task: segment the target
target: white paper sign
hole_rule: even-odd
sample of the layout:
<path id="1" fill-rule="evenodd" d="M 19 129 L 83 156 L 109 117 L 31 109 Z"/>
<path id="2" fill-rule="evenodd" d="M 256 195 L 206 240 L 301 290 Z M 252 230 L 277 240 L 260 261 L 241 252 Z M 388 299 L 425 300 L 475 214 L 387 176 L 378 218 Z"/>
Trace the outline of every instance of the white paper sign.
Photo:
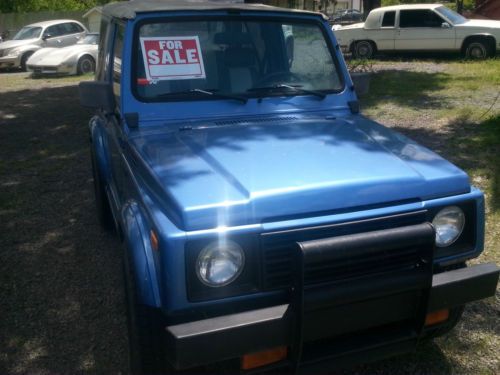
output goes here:
<path id="1" fill-rule="evenodd" d="M 163 80 L 202 79 L 206 78 L 202 55 L 198 36 L 189 36 L 187 37 L 141 37 L 140 40 L 142 48 L 146 76 L 149 81 Z"/>

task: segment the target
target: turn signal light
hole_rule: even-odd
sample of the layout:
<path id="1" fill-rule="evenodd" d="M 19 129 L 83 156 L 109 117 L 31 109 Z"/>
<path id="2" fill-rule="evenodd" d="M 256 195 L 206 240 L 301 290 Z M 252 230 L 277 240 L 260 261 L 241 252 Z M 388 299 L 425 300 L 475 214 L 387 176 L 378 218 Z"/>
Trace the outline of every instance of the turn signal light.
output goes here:
<path id="1" fill-rule="evenodd" d="M 446 321 L 449 317 L 449 311 L 448 309 L 444 309 L 442 310 L 438 310 L 427 314 L 426 316 L 425 325 L 428 326 L 433 325 Z"/>
<path id="2" fill-rule="evenodd" d="M 286 359 L 288 352 L 287 347 L 283 346 L 284 347 L 278 347 L 268 350 L 260 352 L 255 353 L 247 354 L 242 357 L 241 365 L 241 369 L 247 370 L 266 365 Z"/>

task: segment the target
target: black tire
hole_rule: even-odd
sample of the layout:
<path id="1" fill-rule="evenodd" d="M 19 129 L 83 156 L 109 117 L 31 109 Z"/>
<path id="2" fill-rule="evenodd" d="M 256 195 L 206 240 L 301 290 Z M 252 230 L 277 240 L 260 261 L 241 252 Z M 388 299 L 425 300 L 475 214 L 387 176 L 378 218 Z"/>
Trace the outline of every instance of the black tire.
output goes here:
<path id="1" fill-rule="evenodd" d="M 22 71 L 27 71 L 27 60 L 32 56 L 34 52 L 31 51 L 29 52 L 24 53 L 21 59 L 21 63 L 20 66 Z"/>
<path id="2" fill-rule="evenodd" d="M 486 40 L 478 39 L 473 39 L 466 43 L 464 50 L 464 54 L 466 59 L 477 60 L 481 60 L 485 59 L 490 56 L 490 47 Z"/>
<path id="3" fill-rule="evenodd" d="M 80 75 L 93 73 L 95 70 L 95 63 L 94 59 L 90 56 L 89 55 L 85 55 L 79 58 L 77 65 L 77 74 Z"/>
<path id="4" fill-rule="evenodd" d="M 370 59 L 375 55 L 376 49 L 375 45 L 373 42 L 366 40 L 362 40 L 364 41 L 359 41 L 354 44 L 352 49 L 353 57 L 359 59 Z"/>
<path id="5" fill-rule="evenodd" d="M 91 155 L 93 178 L 94 191 L 95 195 L 96 206 L 98 217 L 99 222 L 103 229 L 110 232 L 114 230 L 114 222 L 110 206 L 101 174 L 94 149 L 91 144 Z"/>
<path id="6" fill-rule="evenodd" d="M 158 310 L 137 303 L 136 290 L 136 284 L 133 270 L 131 265 L 129 252 L 124 247 L 123 267 L 128 326 L 130 369 L 130 374 L 173 374 L 167 367 L 167 363 L 165 355 L 165 338 L 163 332 L 161 314 Z"/>

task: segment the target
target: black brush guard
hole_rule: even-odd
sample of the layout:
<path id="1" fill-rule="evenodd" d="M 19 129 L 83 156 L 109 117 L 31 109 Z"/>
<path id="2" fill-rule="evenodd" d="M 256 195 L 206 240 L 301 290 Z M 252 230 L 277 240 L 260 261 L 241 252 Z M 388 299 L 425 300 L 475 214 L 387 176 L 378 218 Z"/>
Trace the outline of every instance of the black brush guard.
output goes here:
<path id="1" fill-rule="evenodd" d="M 293 284 L 290 293 L 290 303 L 286 304 L 166 327 L 169 360 L 175 368 L 180 369 L 223 361 L 270 348 L 285 345 L 290 348 L 288 360 L 256 371 L 272 370 L 279 366 L 289 371 L 309 373 L 377 359 L 412 350 L 424 328 L 425 317 L 428 312 L 444 308 L 449 308 L 494 295 L 500 270 L 493 264 L 480 265 L 433 275 L 432 269 L 435 235 L 433 227 L 428 223 L 297 243 Z M 333 283 L 307 283 L 309 273 L 346 259 L 355 259 L 347 267 L 357 267 L 365 258 L 413 247 L 418 248 L 416 259 L 403 267 L 352 279 L 338 280 Z"/>

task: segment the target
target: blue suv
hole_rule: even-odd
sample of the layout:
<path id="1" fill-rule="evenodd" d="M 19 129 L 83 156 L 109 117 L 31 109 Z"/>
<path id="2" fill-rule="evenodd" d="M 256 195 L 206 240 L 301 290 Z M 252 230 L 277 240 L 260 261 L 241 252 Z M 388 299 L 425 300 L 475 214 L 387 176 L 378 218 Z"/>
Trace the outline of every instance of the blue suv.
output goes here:
<path id="1" fill-rule="evenodd" d="M 482 253 L 484 238 L 484 199 L 463 171 L 431 151 L 361 115 L 353 84 L 327 19 L 317 13 L 235 2 L 183 0 L 169 1 L 144 0 L 114 3 L 104 6 L 95 81 L 80 83 L 81 104 L 97 109 L 89 124 L 96 200 L 101 225 L 116 232 L 122 242 L 129 313 L 132 371 L 149 373 L 184 370 L 194 374 L 199 368 L 226 369 L 230 374 L 253 372 L 306 372 L 357 363 L 413 350 L 418 340 L 441 334 L 456 324 L 466 303 L 494 295 L 500 270 L 493 264 L 466 266 L 466 262 Z"/>

